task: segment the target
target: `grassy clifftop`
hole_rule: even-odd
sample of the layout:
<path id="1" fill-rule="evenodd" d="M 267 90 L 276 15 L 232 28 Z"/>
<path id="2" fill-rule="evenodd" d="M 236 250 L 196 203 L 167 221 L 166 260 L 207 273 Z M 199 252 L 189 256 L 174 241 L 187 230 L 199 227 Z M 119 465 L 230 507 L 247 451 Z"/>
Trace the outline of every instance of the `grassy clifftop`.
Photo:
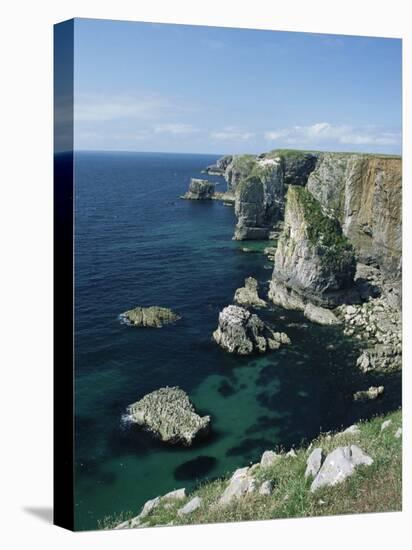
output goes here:
<path id="1" fill-rule="evenodd" d="M 256 481 L 270 480 L 274 484 L 273 494 L 264 496 L 254 492 L 234 500 L 226 505 L 217 505 L 218 500 L 228 484 L 228 478 L 205 482 L 183 500 L 172 502 L 168 501 L 162 502 L 145 518 L 143 526 L 176 525 L 302 517 L 356 513 L 400 511 L 402 506 L 401 490 L 402 458 L 402 438 L 394 435 L 401 426 L 401 410 L 358 424 L 359 433 L 322 434 L 310 446 L 296 449 L 296 456 L 289 456 L 285 454 L 271 466 L 265 468 L 259 467 L 256 471 Z M 337 447 L 355 444 L 374 459 L 373 465 L 358 467 L 353 475 L 342 483 L 331 487 L 325 487 L 310 493 L 311 478 L 305 479 L 304 475 L 308 456 L 315 447 L 321 447 L 326 455 Z M 176 512 L 195 496 L 199 496 L 202 500 L 201 506 L 191 514 L 181 517 Z M 110 517 L 101 522 L 100 528 L 111 528 L 128 517 L 124 515 L 120 517 Z M 389 425 L 382 431 L 382 423 L 389 420 Z M 138 514 L 138 509 L 128 514 L 130 518 Z"/>

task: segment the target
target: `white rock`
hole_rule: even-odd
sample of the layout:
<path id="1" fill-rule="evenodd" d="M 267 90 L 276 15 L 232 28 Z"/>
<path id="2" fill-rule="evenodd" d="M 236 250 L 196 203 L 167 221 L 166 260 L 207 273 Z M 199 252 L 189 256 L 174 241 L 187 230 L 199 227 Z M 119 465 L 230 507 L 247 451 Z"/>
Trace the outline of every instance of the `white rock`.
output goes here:
<path id="1" fill-rule="evenodd" d="M 297 457 L 297 455 L 294 449 L 292 448 L 287 454 L 286 452 L 286 457 L 290 457 L 293 458 Z"/>
<path id="2" fill-rule="evenodd" d="M 273 482 L 269 480 L 263 482 L 259 489 L 259 494 L 267 496 L 272 494 L 273 490 Z"/>
<path id="3" fill-rule="evenodd" d="M 394 435 L 397 439 L 401 438 L 402 434 L 402 428 L 398 428 Z"/>
<path id="4" fill-rule="evenodd" d="M 266 450 L 262 455 L 260 463 L 262 467 L 269 467 L 273 465 L 280 457 L 281 456 L 275 453 L 275 452 L 270 450 Z"/>
<path id="5" fill-rule="evenodd" d="M 168 493 L 163 496 L 162 499 L 166 499 L 181 500 L 185 498 L 186 498 L 186 492 L 185 488 L 183 488 L 181 489 L 175 490 Z"/>
<path id="6" fill-rule="evenodd" d="M 381 432 L 385 430 L 387 428 L 392 424 L 392 420 L 390 419 L 385 421 L 384 421 L 381 426 Z"/>
<path id="7" fill-rule="evenodd" d="M 358 435 L 360 432 L 360 430 L 358 426 L 354 424 L 344 430 L 345 431 L 340 432 L 336 435 L 339 435 L 337 436 L 350 434 L 354 435 Z"/>
<path id="8" fill-rule="evenodd" d="M 183 516 L 189 514 L 190 514 L 196 510 L 201 506 L 202 500 L 200 497 L 197 496 L 193 498 L 181 508 L 177 512 L 179 516 Z"/>
<path id="9" fill-rule="evenodd" d="M 307 460 L 307 465 L 305 473 L 305 478 L 308 478 L 310 476 L 315 477 L 320 469 L 322 461 L 322 448 L 315 448 L 309 456 Z"/>
<path id="10" fill-rule="evenodd" d="M 321 468 L 312 483 L 311 488 L 312 493 L 321 487 L 326 486 L 333 486 L 342 482 L 354 473 L 356 467 L 360 465 L 372 465 L 373 459 L 364 453 L 359 447 L 354 445 L 345 447 L 338 447 L 327 456 Z"/>

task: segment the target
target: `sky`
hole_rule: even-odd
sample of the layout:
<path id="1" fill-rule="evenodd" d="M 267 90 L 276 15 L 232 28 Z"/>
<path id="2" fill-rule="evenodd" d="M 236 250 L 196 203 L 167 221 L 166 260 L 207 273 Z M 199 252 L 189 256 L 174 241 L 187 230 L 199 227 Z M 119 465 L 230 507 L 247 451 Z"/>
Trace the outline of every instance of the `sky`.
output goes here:
<path id="1" fill-rule="evenodd" d="M 258 153 L 278 148 L 401 153 L 401 55 L 402 44 L 400 39 L 378 38 L 132 22 L 76 19 L 74 27 L 74 83 L 75 149 L 80 150 L 111 150 L 223 154 L 242 153 Z"/>

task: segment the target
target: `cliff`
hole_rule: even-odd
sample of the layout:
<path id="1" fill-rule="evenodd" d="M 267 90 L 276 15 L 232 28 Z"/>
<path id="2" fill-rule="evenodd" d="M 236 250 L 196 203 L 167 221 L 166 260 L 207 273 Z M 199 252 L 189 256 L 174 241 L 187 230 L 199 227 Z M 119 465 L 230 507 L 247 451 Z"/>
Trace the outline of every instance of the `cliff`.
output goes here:
<path id="1" fill-rule="evenodd" d="M 327 210 L 341 222 L 343 231 L 353 245 L 360 261 L 379 267 L 387 278 L 400 278 L 401 270 L 401 244 L 402 232 L 401 227 L 402 191 L 401 158 L 370 155 L 327 153 L 321 156 L 315 169 L 308 178 L 307 188 L 320 203 Z"/>
<path id="2" fill-rule="evenodd" d="M 286 198 L 286 206 L 284 228 L 279 240 L 275 255 L 275 263 L 269 297 L 277 304 L 293 309 L 303 309 L 308 300 L 318 305 L 332 307 L 347 300 L 352 287 L 356 268 L 354 250 L 348 239 L 344 236 L 338 220 L 324 214 L 319 202 L 312 196 L 306 188 L 298 186 L 289 186 Z M 288 293 L 292 293 L 293 301 L 288 303 L 285 297 Z"/>

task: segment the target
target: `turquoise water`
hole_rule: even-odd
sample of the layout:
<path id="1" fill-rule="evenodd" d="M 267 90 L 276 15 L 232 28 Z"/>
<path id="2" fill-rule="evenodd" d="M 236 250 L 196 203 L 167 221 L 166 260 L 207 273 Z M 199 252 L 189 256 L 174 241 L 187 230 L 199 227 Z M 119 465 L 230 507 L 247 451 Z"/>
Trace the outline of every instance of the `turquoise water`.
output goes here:
<path id="1" fill-rule="evenodd" d="M 377 382 L 371 377 L 361 377 L 353 368 L 357 343 L 343 336 L 338 328 L 313 326 L 297 312 L 286 312 L 277 308 L 260 312 L 263 318 L 290 335 L 293 345 L 264 356 L 241 358 L 228 355 L 211 341 L 220 310 L 231 302 L 235 291 L 247 276 L 255 276 L 266 290 L 272 266 L 263 254 L 241 252 L 245 246 L 261 250 L 265 243 L 243 243 L 232 240 L 235 219 L 233 209 L 214 201 L 202 202 L 178 200 L 186 190 L 191 177 L 202 177 L 200 170 L 215 161 L 217 156 L 128 153 L 77 153 L 75 169 L 76 202 L 75 295 L 75 354 L 76 464 L 75 477 L 76 529 L 94 529 L 104 516 L 127 510 L 137 513 L 145 500 L 179 487 L 191 488 L 204 479 L 217 477 L 257 459 L 265 449 L 297 445 L 324 430 L 335 429 L 384 409 L 393 409 L 401 402 L 398 378 L 384 382 L 388 390 L 380 403 L 354 404 L 351 397 L 353 392 Z M 198 411 L 212 416 L 212 432 L 210 437 L 190 448 L 167 447 L 134 426 L 121 421 L 127 406 L 147 393 L 164 385 L 178 385 L 188 392 Z M 160 305 L 172 308 L 184 317 L 174 325 L 159 329 L 136 329 L 120 324 L 119 313 L 137 305 Z"/>

